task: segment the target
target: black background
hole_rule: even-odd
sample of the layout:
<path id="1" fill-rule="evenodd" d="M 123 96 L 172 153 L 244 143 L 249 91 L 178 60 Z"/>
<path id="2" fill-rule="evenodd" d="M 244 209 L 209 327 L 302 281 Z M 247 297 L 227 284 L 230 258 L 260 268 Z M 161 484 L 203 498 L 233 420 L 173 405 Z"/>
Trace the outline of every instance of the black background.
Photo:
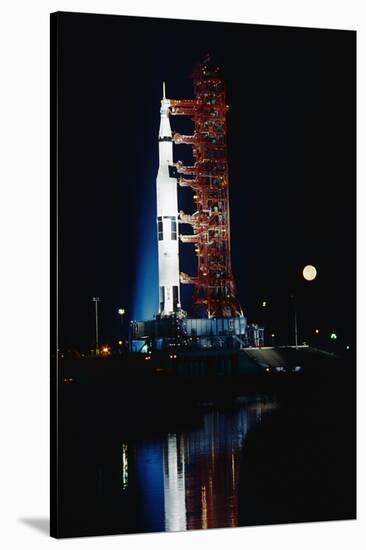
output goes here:
<path id="1" fill-rule="evenodd" d="M 354 346 L 355 318 L 355 32 L 339 31 L 77 14 L 61 14 L 58 19 L 59 53 L 59 149 L 59 293 L 61 346 L 81 350 L 94 346 L 93 296 L 100 296 L 101 340 L 112 343 L 120 333 L 120 320 L 115 310 L 125 306 L 129 320 L 139 309 L 135 304 L 149 297 L 141 287 L 154 288 L 156 283 L 155 244 L 155 178 L 157 173 L 159 112 L 163 79 L 170 98 L 192 98 L 192 85 L 189 74 L 207 51 L 221 68 L 227 85 L 232 248 L 233 269 L 245 313 L 251 322 L 265 323 L 268 333 L 275 331 L 277 343 L 287 343 L 292 336 L 291 294 L 296 294 L 300 339 L 312 340 L 315 328 L 320 328 L 320 337 L 327 339 L 333 330 L 342 344 Z M 186 244 L 182 248 L 182 270 L 195 274 L 194 257 Z M 318 267 L 318 277 L 311 283 L 303 281 L 301 271 L 308 262 Z M 175 160 L 190 161 L 188 147 L 175 148 Z M 190 131 L 189 123 L 172 118 L 173 129 Z M 189 195 L 180 191 L 182 209 L 191 212 Z M 189 306 L 190 287 L 183 287 L 183 306 Z M 150 292 L 150 306 L 157 299 Z M 261 308 L 262 300 L 267 300 L 267 308 Z"/>

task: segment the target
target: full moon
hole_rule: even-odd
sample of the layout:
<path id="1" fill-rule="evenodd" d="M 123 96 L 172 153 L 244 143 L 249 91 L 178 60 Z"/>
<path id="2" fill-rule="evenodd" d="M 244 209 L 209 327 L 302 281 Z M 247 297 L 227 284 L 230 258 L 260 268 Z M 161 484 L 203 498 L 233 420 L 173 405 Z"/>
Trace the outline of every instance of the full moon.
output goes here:
<path id="1" fill-rule="evenodd" d="M 316 268 L 312 265 L 308 265 L 304 267 L 303 272 L 303 276 L 305 280 L 310 281 L 314 280 L 316 278 L 317 272 Z"/>

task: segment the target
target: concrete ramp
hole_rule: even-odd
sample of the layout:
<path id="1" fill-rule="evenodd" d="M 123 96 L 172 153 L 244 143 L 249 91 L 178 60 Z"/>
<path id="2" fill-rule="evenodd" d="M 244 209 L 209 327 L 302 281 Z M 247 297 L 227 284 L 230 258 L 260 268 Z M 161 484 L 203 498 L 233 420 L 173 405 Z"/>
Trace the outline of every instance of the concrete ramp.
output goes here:
<path id="1" fill-rule="evenodd" d="M 317 349 L 306 346 L 300 346 L 297 348 L 293 347 L 273 348 L 248 348 L 243 351 L 246 355 L 260 367 L 263 368 L 277 369 L 281 368 L 288 369 L 293 369 L 297 367 L 309 369 L 316 366 L 337 364 L 338 360 L 337 356 Z"/>
<path id="2" fill-rule="evenodd" d="M 279 367 L 289 367 L 289 361 L 285 354 L 278 349 L 270 348 L 272 349 L 259 349 L 255 348 L 245 350 L 245 353 L 252 359 L 260 366 L 265 368 L 266 367 L 274 368 Z"/>

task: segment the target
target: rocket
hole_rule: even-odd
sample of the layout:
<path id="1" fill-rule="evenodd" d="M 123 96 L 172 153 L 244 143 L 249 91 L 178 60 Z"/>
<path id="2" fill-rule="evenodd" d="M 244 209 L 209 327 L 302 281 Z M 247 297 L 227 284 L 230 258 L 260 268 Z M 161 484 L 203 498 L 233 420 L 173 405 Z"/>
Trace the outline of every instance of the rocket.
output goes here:
<path id="1" fill-rule="evenodd" d="M 159 138 L 159 165 L 156 182 L 157 208 L 158 267 L 159 273 L 159 317 L 171 316 L 180 309 L 179 247 L 178 242 L 178 213 L 177 180 L 173 172 L 173 148 L 172 135 L 169 118 L 170 100 L 165 98 L 165 83 L 163 83 L 163 99 L 161 100 Z"/>

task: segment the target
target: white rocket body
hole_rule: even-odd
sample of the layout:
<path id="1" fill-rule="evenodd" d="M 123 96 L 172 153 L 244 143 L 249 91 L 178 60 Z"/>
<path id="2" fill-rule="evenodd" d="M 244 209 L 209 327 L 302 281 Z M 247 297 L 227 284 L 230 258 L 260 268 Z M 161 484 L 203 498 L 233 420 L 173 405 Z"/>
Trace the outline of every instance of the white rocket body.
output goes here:
<path id="1" fill-rule="evenodd" d="M 165 84 L 164 86 L 160 112 L 161 116 L 159 134 L 159 166 L 156 183 L 157 199 L 157 224 L 159 279 L 159 313 L 160 317 L 170 316 L 180 309 L 179 250 L 177 184 L 177 179 L 171 176 L 169 168 L 173 166 L 173 149 L 172 136 L 169 118 L 169 111 L 170 101 L 165 98 Z"/>

